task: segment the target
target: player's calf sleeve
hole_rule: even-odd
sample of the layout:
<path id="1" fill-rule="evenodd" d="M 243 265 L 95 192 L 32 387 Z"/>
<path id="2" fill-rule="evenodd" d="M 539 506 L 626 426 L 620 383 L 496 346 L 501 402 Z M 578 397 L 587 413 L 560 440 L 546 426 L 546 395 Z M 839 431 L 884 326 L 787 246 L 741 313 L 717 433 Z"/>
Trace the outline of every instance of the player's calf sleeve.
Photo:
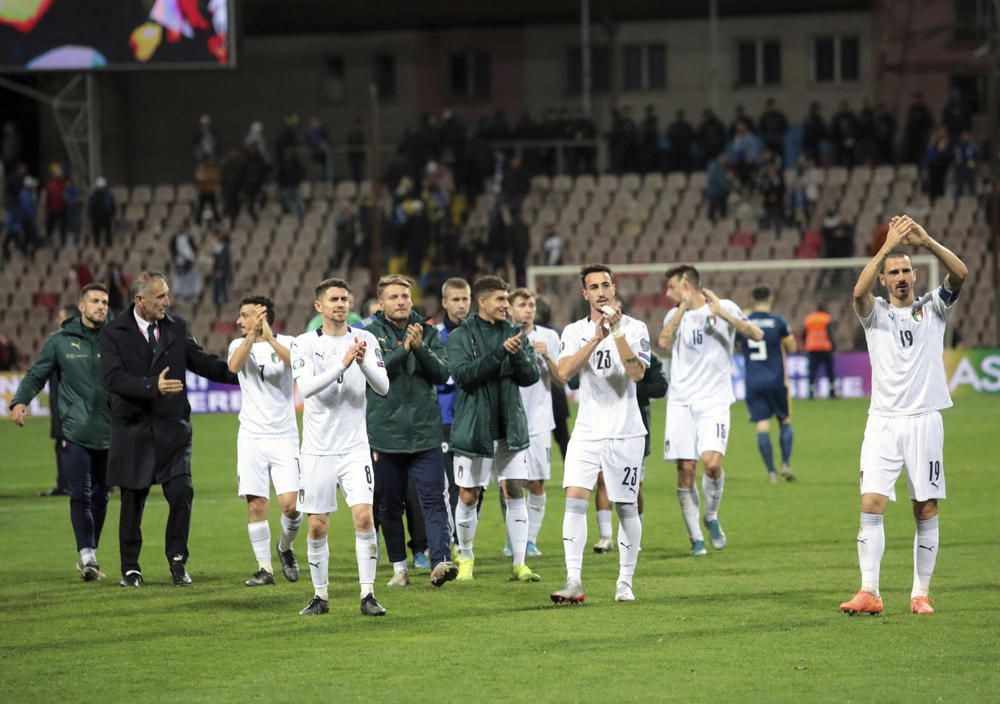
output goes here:
<path id="1" fill-rule="evenodd" d="M 612 536 L 612 511 L 608 509 L 606 510 L 596 510 L 597 522 L 599 530 L 599 534 L 602 539 L 610 539 Z"/>
<path id="2" fill-rule="evenodd" d="M 327 595 L 329 555 L 329 550 L 327 537 L 318 540 L 310 538 L 307 542 L 307 557 L 310 568 L 311 579 L 316 595 L 326 599 Z"/>
<path id="3" fill-rule="evenodd" d="M 689 488 L 684 488 L 678 487 L 676 490 L 684 522 L 689 533 L 690 540 L 695 541 L 703 541 L 704 539 L 700 524 L 700 499 L 696 485 Z"/>
<path id="4" fill-rule="evenodd" d="M 791 423 L 780 425 L 780 445 L 783 464 L 790 464 L 794 434 Z"/>
<path id="5" fill-rule="evenodd" d="M 463 559 L 474 559 L 473 544 L 478 521 L 477 508 L 477 504 L 467 505 L 460 499 L 457 504 L 455 513 L 456 531 L 460 550 Z"/>
<path id="6" fill-rule="evenodd" d="M 284 514 L 281 515 L 281 535 L 279 540 L 278 549 L 285 552 L 291 549 L 294 540 L 302 524 L 303 518 L 303 514 L 300 512 L 296 518 L 290 518 Z"/>
<path id="7" fill-rule="evenodd" d="M 248 533 L 255 557 L 260 568 L 266 569 L 270 572 L 271 561 L 270 544 L 270 529 L 267 520 L 248 524 Z"/>
<path id="8" fill-rule="evenodd" d="M 914 540 L 914 573 L 911 597 L 929 595 L 929 586 L 935 566 L 939 545 L 939 538 L 938 515 L 928 519 L 918 520 Z"/>
<path id="9" fill-rule="evenodd" d="M 774 474 L 776 470 L 774 466 L 772 444 L 769 432 L 758 432 L 757 437 L 758 448 L 767 470 L 770 474 Z"/>
<path id="10" fill-rule="evenodd" d="M 725 479 L 724 471 L 720 471 L 719 477 L 715 479 L 710 478 L 707 474 L 703 474 L 702 481 L 702 486 L 705 496 L 705 503 L 704 518 L 707 522 L 716 519 L 723 494 Z"/>
<path id="11" fill-rule="evenodd" d="M 375 530 L 369 531 L 356 531 L 356 554 L 362 598 L 368 594 L 372 593 L 375 579 L 377 562 L 377 535 Z"/>
<path id="12" fill-rule="evenodd" d="M 885 538 L 884 534 L 883 515 L 861 512 L 860 517 L 860 528 L 857 540 L 859 563 L 862 579 L 862 590 L 879 596 L 879 578 L 880 564 L 884 551 Z"/>
<path id="13" fill-rule="evenodd" d="M 545 514 L 546 504 L 546 494 L 539 495 L 529 494 L 528 499 L 528 516 L 529 518 L 528 541 L 536 543 Z"/>
<path id="14" fill-rule="evenodd" d="M 563 543 L 568 580 L 579 582 L 581 578 L 583 554 L 587 536 L 587 524 L 586 515 L 588 503 L 585 499 L 566 498 L 566 503 L 563 526 Z"/>
<path id="15" fill-rule="evenodd" d="M 619 519 L 618 545 L 619 551 L 619 561 L 620 569 L 619 580 L 630 584 L 634 573 L 642 538 L 642 525 L 636 504 L 615 504 Z"/>
<path id="16" fill-rule="evenodd" d="M 528 535 L 528 512 L 526 498 L 508 498 L 507 504 L 506 527 L 511 546 L 512 556 L 512 566 L 518 566 L 524 564 L 527 539 Z"/>

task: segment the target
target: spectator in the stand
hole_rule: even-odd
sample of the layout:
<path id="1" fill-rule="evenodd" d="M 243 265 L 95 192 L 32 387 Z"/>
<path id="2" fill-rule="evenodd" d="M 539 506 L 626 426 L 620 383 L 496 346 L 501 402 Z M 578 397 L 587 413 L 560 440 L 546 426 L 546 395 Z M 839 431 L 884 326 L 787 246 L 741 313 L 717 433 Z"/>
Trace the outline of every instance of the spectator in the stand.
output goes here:
<path id="1" fill-rule="evenodd" d="M 17 348 L 14 341 L 0 333 L 0 371 L 15 371 L 19 369 L 19 356 Z"/>
<path id="2" fill-rule="evenodd" d="M 526 168 L 533 173 L 541 171 L 541 161 L 542 157 L 539 149 L 535 146 L 531 146 L 530 143 L 540 140 L 544 138 L 544 127 L 528 110 L 524 110 L 520 118 L 514 127 L 511 136 L 515 141 L 530 144 L 522 149 L 522 155 Z"/>
<path id="3" fill-rule="evenodd" d="M 220 186 L 224 215 L 229 220 L 230 228 L 234 225 L 241 209 L 241 195 L 244 189 L 244 183 L 246 176 L 246 163 L 243 150 L 232 149 L 224 156 L 220 165 Z"/>
<path id="4" fill-rule="evenodd" d="M 0 140 L 0 161 L 2 161 L 3 171 L 7 178 L 14 174 L 21 159 L 22 145 L 21 139 L 15 122 L 9 120 L 4 123 L 2 133 L 2 140 Z"/>
<path id="5" fill-rule="evenodd" d="M 596 165 L 596 146 L 588 145 L 575 147 L 568 150 L 569 160 L 568 168 L 571 174 L 576 175 L 584 173 L 594 173 Z M 591 142 L 597 138 L 597 128 L 593 121 L 578 108 L 572 117 L 567 133 L 567 138 L 576 142 Z"/>
<path id="6" fill-rule="evenodd" d="M 510 248 L 512 264 L 515 270 L 515 279 L 518 286 L 526 286 L 526 276 L 527 260 L 529 255 L 531 243 L 529 226 L 524 220 L 519 210 L 510 212 L 507 228 L 507 240 Z"/>
<path id="7" fill-rule="evenodd" d="M 83 251 L 77 252 L 77 263 L 73 268 L 77 283 L 77 287 L 81 289 L 93 282 L 93 272 L 88 260 Z"/>
<path id="8" fill-rule="evenodd" d="M 605 136 L 608 144 L 609 160 L 610 171 L 615 174 L 621 174 L 623 170 L 624 150 L 624 139 L 625 137 L 621 111 L 614 107 L 611 112 L 611 121 L 610 128 Z"/>
<path id="9" fill-rule="evenodd" d="M 522 165 L 520 158 L 514 156 L 510 162 L 503 179 L 501 191 L 503 206 L 513 211 L 520 211 L 523 202 L 530 191 L 530 176 L 527 171 Z"/>
<path id="10" fill-rule="evenodd" d="M 357 230 L 355 220 L 354 209 L 349 201 L 340 201 L 334 212 L 335 243 L 334 254 L 329 263 L 331 269 L 338 269 L 346 259 L 349 272 L 353 268 L 360 257 L 360 249 L 356 244 Z"/>
<path id="11" fill-rule="evenodd" d="M 823 242 L 823 258 L 851 258 L 854 253 L 854 230 L 853 225 L 841 219 L 834 208 L 830 208 L 822 224 L 821 231 Z M 832 270 L 822 270 L 817 282 L 817 288 L 821 288 L 826 284 L 835 287 L 840 286 L 843 280 L 844 269 L 837 268 Z"/>
<path id="12" fill-rule="evenodd" d="M 46 238 L 50 246 L 54 245 L 53 234 L 58 227 L 61 237 L 61 246 L 65 247 L 67 243 L 67 206 L 65 198 L 66 179 L 64 177 L 62 165 L 53 162 L 49 169 L 49 178 L 45 186 L 46 228 Z"/>
<path id="13" fill-rule="evenodd" d="M 211 160 L 218 161 L 221 153 L 220 141 L 213 127 L 211 118 L 208 114 L 204 114 L 200 117 L 198 127 L 192 140 L 195 165 Z"/>
<path id="14" fill-rule="evenodd" d="M 874 257 L 883 247 L 887 237 L 889 229 L 888 223 L 883 214 L 879 213 L 876 217 L 871 240 L 868 246 L 867 254 Z"/>
<path id="15" fill-rule="evenodd" d="M 896 117 L 882 104 L 877 104 L 875 110 L 875 129 L 874 133 L 876 158 L 879 164 L 891 164 L 895 161 L 893 153 L 897 128 Z"/>
<path id="16" fill-rule="evenodd" d="M 116 210 L 116 204 L 105 177 L 98 177 L 94 184 L 95 188 L 88 201 L 88 213 L 95 244 L 99 247 L 110 248 L 112 244 L 113 229 Z M 102 234 L 105 236 L 102 244 Z"/>
<path id="17" fill-rule="evenodd" d="M 465 156 L 466 136 L 465 128 L 461 118 L 454 113 L 450 108 L 444 108 L 441 113 L 440 136 L 440 159 L 443 164 L 453 167 L 463 162 Z"/>
<path id="18" fill-rule="evenodd" d="M 657 114 L 653 105 L 647 105 L 645 109 L 645 116 L 643 120 L 641 131 L 641 142 L 642 148 L 640 158 L 641 170 L 643 174 L 661 170 L 660 157 L 660 133 Z M 525 286 L 522 282 L 517 286 Z"/>
<path id="19" fill-rule="evenodd" d="M 66 206 L 66 225 L 68 234 L 72 236 L 74 245 L 79 245 L 81 240 L 82 228 L 83 194 L 72 172 L 66 178 L 63 195 Z"/>
<path id="20" fill-rule="evenodd" d="M 305 177 L 304 169 L 298 153 L 299 143 L 299 116 L 294 114 L 287 117 L 283 129 L 275 143 L 276 161 L 277 166 L 276 179 L 281 195 L 282 209 L 285 214 L 296 214 L 300 228 L 303 223 L 305 211 L 300 191 L 300 187 Z"/>
<path id="21" fill-rule="evenodd" d="M 705 196 L 708 202 L 708 217 L 714 225 L 720 216 L 724 218 L 727 216 L 727 205 L 731 188 L 725 154 L 719 154 L 709 163 L 706 176 Z"/>
<path id="22" fill-rule="evenodd" d="M 827 129 L 825 121 L 822 116 L 819 103 L 812 102 L 802 124 L 801 146 L 803 151 L 813 164 L 822 164 L 821 146 L 823 141 L 827 136 Z"/>
<path id="23" fill-rule="evenodd" d="M 831 140 L 834 144 L 836 164 L 850 168 L 854 167 L 859 129 L 857 116 L 852 112 L 846 100 L 840 102 L 838 111 L 831 120 Z"/>
<path id="24" fill-rule="evenodd" d="M 703 117 L 698 129 L 698 141 L 700 145 L 701 153 L 700 164 L 706 165 L 712 163 L 725 149 L 727 135 L 725 126 L 711 108 L 703 110 Z"/>
<path id="25" fill-rule="evenodd" d="M 675 115 L 675 120 L 668 126 L 667 135 L 669 143 L 669 150 L 668 169 L 672 171 L 681 171 L 687 173 L 691 171 L 691 154 L 695 136 L 695 131 L 692 125 L 687 121 L 684 109 L 678 109 Z"/>
<path id="26" fill-rule="evenodd" d="M 776 237 L 780 237 L 782 227 L 784 223 L 785 194 L 786 189 L 782 170 L 776 160 L 768 164 L 761 180 L 761 190 L 764 201 L 764 213 L 763 226 L 772 228 Z"/>
<path id="27" fill-rule="evenodd" d="M 976 186 L 978 162 L 978 149 L 970 131 L 965 128 L 960 134 L 953 148 L 953 159 L 955 170 L 955 197 L 957 198 L 965 194 L 975 196 L 977 190 Z"/>
<path id="28" fill-rule="evenodd" d="M 267 147 L 267 143 L 263 128 L 263 124 L 259 121 L 254 121 L 251 124 L 247 134 L 244 140 L 244 146 L 248 147 L 252 146 L 256 148 L 257 153 L 266 164 L 270 165 L 271 161 L 270 154 Z"/>
<path id="29" fill-rule="evenodd" d="M 788 121 L 784 113 L 777 109 L 774 98 L 768 98 L 765 103 L 765 109 L 760 119 L 760 133 L 766 147 L 775 154 L 784 155 L 784 139 L 788 129 Z"/>
<path id="30" fill-rule="evenodd" d="M 793 201 L 792 205 L 794 221 L 800 226 L 800 231 L 804 231 L 818 203 L 820 191 L 821 173 L 809 160 L 805 154 L 800 154 L 796 163 L 796 185 L 793 191 Z"/>
<path id="31" fill-rule="evenodd" d="M 934 121 L 932 116 L 920 92 L 915 92 L 911 104 L 908 109 L 904 130 L 904 159 L 907 163 L 920 164 L 923 158 Z"/>
<path id="32" fill-rule="evenodd" d="M 213 233 L 212 250 L 212 270 L 211 274 L 213 291 L 213 302 L 216 307 L 217 316 L 221 313 L 221 308 L 229 302 L 229 291 L 232 280 L 232 261 L 229 236 L 215 229 Z"/>
<path id="33" fill-rule="evenodd" d="M 199 162 L 195 169 L 195 180 L 198 192 L 194 215 L 196 224 L 201 224 L 205 208 L 208 207 L 214 223 L 218 223 L 220 219 L 217 201 L 217 194 L 219 190 L 221 175 L 220 169 L 214 158 L 208 157 Z"/>
<path id="34" fill-rule="evenodd" d="M 257 222 L 257 208 L 260 204 L 262 196 L 262 190 L 269 171 L 269 165 L 260 151 L 256 142 L 250 142 L 244 148 L 245 153 L 242 182 L 244 198 L 248 211 L 253 221 Z"/>
<path id="35" fill-rule="evenodd" d="M 746 122 L 737 122 L 736 127 L 736 132 L 729 146 L 728 162 L 732 167 L 741 185 L 745 189 L 750 188 L 754 177 L 761 161 L 761 150 L 759 140 L 755 134 L 748 129 Z"/>
<path id="36" fill-rule="evenodd" d="M 108 305 L 109 311 L 109 318 L 112 318 L 126 308 L 128 304 L 130 295 L 129 284 L 119 264 L 114 261 L 110 261 L 108 265 L 108 270 L 102 282 L 108 289 L 109 301 Z"/>
<path id="37" fill-rule="evenodd" d="M 640 142 L 638 129 L 632 115 L 631 106 L 625 104 L 621 111 L 622 145 L 622 171 L 628 173 L 634 173 L 639 171 Z"/>
<path id="38" fill-rule="evenodd" d="M 730 138 L 734 138 L 738 132 L 738 127 L 741 123 L 745 126 L 746 130 L 752 133 L 756 133 L 757 129 L 754 121 L 746 112 L 743 105 L 736 105 L 734 111 L 734 117 L 729 128 Z"/>
<path id="39" fill-rule="evenodd" d="M 20 227 L 22 234 L 23 250 L 32 260 L 35 252 L 40 246 L 37 223 L 38 215 L 38 180 L 30 176 L 23 178 L 21 190 L 19 194 L 17 210 L 20 221 Z"/>
<path id="40" fill-rule="evenodd" d="M 174 266 L 174 275 L 170 290 L 172 297 L 179 302 L 190 301 L 196 301 L 202 293 L 203 283 L 201 274 L 197 267 L 197 247 L 190 233 L 190 223 L 186 221 L 180 231 L 171 239 L 170 246 L 171 255 Z"/>
<path id="41" fill-rule="evenodd" d="M 951 92 L 950 97 L 943 109 L 941 121 L 951 139 L 957 139 L 962 132 L 971 129 L 971 114 L 968 105 L 959 89 L 955 87 Z"/>
<path id="42" fill-rule="evenodd" d="M 398 255 L 405 253 L 406 271 L 415 278 L 421 274 L 423 262 L 429 245 L 428 221 L 425 207 L 411 179 L 405 177 L 397 187 L 393 223 L 395 234 L 395 250 Z"/>
<path id="43" fill-rule="evenodd" d="M 5 261 L 9 259 L 11 246 L 15 244 L 20 250 L 24 247 L 23 233 L 19 208 L 19 199 L 23 181 L 27 174 L 27 170 L 25 164 L 18 164 L 6 172 L 4 183 L 4 230 L 3 257 Z M 10 126 L 14 123 L 6 123 Z"/>
<path id="44" fill-rule="evenodd" d="M 329 146 L 328 134 L 325 126 L 317 115 L 309 118 L 306 134 L 306 143 L 309 148 L 314 170 L 320 180 L 330 179 L 334 175 L 328 172 L 327 163 L 328 165 L 327 154 Z"/>
<path id="45" fill-rule="evenodd" d="M 351 127 L 346 136 L 346 141 L 348 148 L 347 155 L 351 178 L 358 185 L 364 180 L 365 174 L 365 138 L 361 118 L 355 118 L 352 123 Z"/>
<path id="46" fill-rule="evenodd" d="M 562 239 L 557 230 L 554 224 L 550 223 L 546 227 L 542 245 L 544 254 L 545 265 L 553 266 L 562 264 Z"/>
<path id="47" fill-rule="evenodd" d="M 942 126 L 935 129 L 928 143 L 922 164 L 926 174 L 928 196 L 932 203 L 938 198 L 944 195 L 946 180 L 952 156 L 951 144 L 946 129 Z"/>
<path id="48" fill-rule="evenodd" d="M 876 146 L 875 148 L 876 134 L 875 113 L 869 102 L 865 100 L 858 115 L 858 131 L 856 155 L 857 163 L 870 165 L 877 163 Z"/>
<path id="49" fill-rule="evenodd" d="M 503 208 L 496 208 L 491 217 L 487 229 L 485 258 L 489 267 L 487 271 L 493 272 L 506 270 L 508 252 L 510 248 L 507 223 L 510 217 L 510 210 Z"/>

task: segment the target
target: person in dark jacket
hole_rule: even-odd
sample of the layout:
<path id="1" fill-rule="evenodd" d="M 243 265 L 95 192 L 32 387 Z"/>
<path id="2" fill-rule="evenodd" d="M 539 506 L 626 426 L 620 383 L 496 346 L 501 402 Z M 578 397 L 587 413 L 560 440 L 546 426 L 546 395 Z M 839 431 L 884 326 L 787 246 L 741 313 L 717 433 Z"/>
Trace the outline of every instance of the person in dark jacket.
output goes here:
<path id="1" fill-rule="evenodd" d="M 166 554 L 173 584 L 181 587 L 192 583 L 186 568 L 193 493 L 191 474 L 191 409 L 184 387 L 185 368 L 209 380 L 238 386 L 237 376 L 229 371 L 226 361 L 204 351 L 195 340 L 185 320 L 169 314 L 170 292 L 164 273 L 145 270 L 134 279 L 132 290 L 134 304 L 102 329 L 100 340 L 102 383 L 110 398 L 111 424 L 107 483 L 121 488 L 119 541 L 123 587 L 139 587 L 143 581 L 139 560 L 142 543 L 141 519 L 151 485 L 160 484 L 169 507 L 166 530 Z"/>
<path id="2" fill-rule="evenodd" d="M 43 497 L 68 496 L 70 492 L 66 481 L 63 463 L 61 423 L 59 416 L 58 391 L 60 378 L 58 365 L 54 365 L 51 373 L 47 381 L 49 390 L 48 396 L 50 419 L 50 437 L 54 442 L 54 449 L 57 473 L 55 486 L 38 494 Z M 53 332 L 59 332 L 66 321 L 78 315 L 78 306 L 67 304 L 60 309 L 57 319 L 57 329 Z M 109 306 L 108 315 L 113 315 L 112 311 L 109 298 Z"/>
<path id="3" fill-rule="evenodd" d="M 52 411 L 58 414 L 61 469 L 65 473 L 70 495 L 70 516 L 80 557 L 76 567 L 84 581 L 93 581 L 103 577 L 96 555 L 108 504 L 107 464 L 110 430 L 110 419 L 106 392 L 99 382 L 100 368 L 99 336 L 108 314 L 108 291 L 102 284 L 91 283 L 81 290 L 78 303 L 79 317 L 68 318 L 59 330 L 48 338 L 37 359 L 25 376 L 10 403 L 11 417 L 17 425 L 23 427 L 28 405 L 54 373 L 58 371 L 59 406 Z"/>
<path id="4" fill-rule="evenodd" d="M 367 424 L 370 448 L 374 451 L 376 493 L 380 494 L 379 516 L 389 556 L 394 572 L 388 586 L 405 586 L 409 585 L 402 517 L 409 478 L 413 479 L 420 505 L 431 555 L 431 584 L 438 587 L 457 576 L 458 569 L 450 560 L 450 540 L 444 478 L 441 422 L 435 386 L 447 382 L 449 375 L 446 353 L 436 328 L 413 310 L 410 279 L 397 275 L 387 275 L 378 280 L 378 293 L 381 309 L 367 328 L 378 340 L 390 382 L 388 395 L 380 396 L 369 389 L 367 396 Z"/>
<path id="5" fill-rule="evenodd" d="M 468 317 L 448 336 L 446 347 L 452 375 L 457 388 L 451 444 L 455 457 L 455 477 L 461 491 L 455 517 L 460 552 L 458 580 L 473 580 L 474 560 L 473 545 L 478 519 L 476 510 L 479 497 L 495 470 L 503 487 L 508 506 L 507 529 L 512 547 L 512 580 L 535 582 L 540 579 L 524 562 L 528 531 L 528 520 L 525 490 L 529 474 L 527 450 L 529 443 L 527 420 L 519 390 L 538 381 L 539 373 L 530 345 L 524 343 L 525 334 L 509 322 L 509 291 L 506 282 L 495 276 L 485 276 L 474 282 L 472 294 L 478 305 L 478 315 Z"/>
<path id="6" fill-rule="evenodd" d="M 112 229 L 117 206 L 114 198 L 108 187 L 107 181 L 104 177 L 100 177 L 95 180 L 95 189 L 88 200 L 88 212 L 95 244 L 99 246 L 110 247 L 112 242 Z M 104 241 L 102 245 L 102 232 L 104 236 Z"/>

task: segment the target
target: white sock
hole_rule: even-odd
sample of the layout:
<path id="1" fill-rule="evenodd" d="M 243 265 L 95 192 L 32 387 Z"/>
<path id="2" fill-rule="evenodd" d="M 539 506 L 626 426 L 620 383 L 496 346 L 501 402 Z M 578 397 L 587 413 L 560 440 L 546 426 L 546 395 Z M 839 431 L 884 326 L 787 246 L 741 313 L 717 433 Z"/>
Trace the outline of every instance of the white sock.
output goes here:
<path id="1" fill-rule="evenodd" d="M 935 566 L 939 545 L 939 535 L 938 516 L 923 520 L 918 520 L 914 541 L 914 573 L 911 597 L 922 596 L 929 596 L 929 586 Z"/>
<path id="2" fill-rule="evenodd" d="M 583 555 L 587 536 L 587 520 L 586 515 L 588 504 L 587 500 L 567 498 L 563 526 L 563 542 L 568 581 L 580 583 L 581 579 Z"/>
<path id="3" fill-rule="evenodd" d="M 265 570 L 270 573 L 273 573 L 270 548 L 270 529 L 268 521 L 264 520 L 258 522 L 248 523 L 248 532 L 253 551 L 258 563 L 259 568 Z"/>
<path id="4" fill-rule="evenodd" d="M 610 509 L 604 510 L 596 510 L 600 539 L 610 539 L 612 536 L 612 512 Z"/>
<path id="5" fill-rule="evenodd" d="M 523 497 L 517 499 L 511 498 L 507 500 L 506 526 L 511 545 L 512 555 L 512 566 L 516 567 L 524 564 L 525 560 L 526 545 L 528 536 L 528 515 L 527 500 Z"/>
<path id="6" fill-rule="evenodd" d="M 724 472 L 720 472 L 719 478 L 715 479 L 710 478 L 707 474 L 703 474 L 702 479 L 702 486 L 705 497 L 704 521 L 716 520 L 723 493 L 725 478 Z"/>
<path id="7" fill-rule="evenodd" d="M 96 551 L 92 548 L 82 548 L 79 552 L 81 564 L 85 565 L 91 562 L 96 563 Z"/>
<path id="8" fill-rule="evenodd" d="M 460 499 L 457 503 L 455 514 L 456 528 L 460 551 L 462 559 L 474 559 L 473 544 L 478 521 L 475 501 L 471 506 L 466 504 Z"/>
<path id="9" fill-rule="evenodd" d="M 317 540 L 308 538 L 307 557 L 312 581 L 316 595 L 326 600 L 328 596 L 329 550 L 327 538 L 325 537 Z"/>
<path id="10" fill-rule="evenodd" d="M 364 532 L 356 531 L 356 554 L 362 598 L 369 594 L 373 593 L 376 574 L 377 558 L 377 536 L 375 530 Z"/>
<path id="11" fill-rule="evenodd" d="M 704 539 L 699 520 L 700 508 L 700 499 L 696 485 L 690 488 L 684 488 L 678 487 L 676 490 L 684 521 L 692 541 L 703 541 Z"/>
<path id="12" fill-rule="evenodd" d="M 402 572 L 408 572 L 408 564 L 406 560 L 402 560 L 404 561 L 394 562 L 392 565 L 394 574 Z"/>
<path id="13" fill-rule="evenodd" d="M 528 541 L 532 543 L 536 543 L 545 514 L 546 504 L 547 497 L 545 493 L 539 495 L 529 494 L 527 499 L 528 503 Z"/>
<path id="14" fill-rule="evenodd" d="M 618 542 L 620 571 L 618 581 L 631 585 L 641 544 L 642 530 L 642 524 L 635 504 L 616 504 L 619 520 Z"/>
<path id="15" fill-rule="evenodd" d="M 862 589 L 879 597 L 879 578 L 880 562 L 884 552 L 885 537 L 884 533 L 883 516 L 881 515 L 862 512 L 860 516 L 860 529 L 857 539 L 859 562 L 862 578 Z"/>
<path id="16" fill-rule="evenodd" d="M 303 518 L 303 514 L 299 513 L 296 518 L 289 518 L 284 514 L 281 515 L 281 535 L 279 539 L 278 548 L 281 552 L 286 552 L 291 549 L 294 540 L 301 526 Z"/>
<path id="17" fill-rule="evenodd" d="M 454 536 L 456 531 L 455 515 L 452 509 L 450 501 L 450 494 L 448 486 L 448 480 L 446 479 L 444 483 L 445 487 L 443 493 L 449 529 L 449 536 Z"/>

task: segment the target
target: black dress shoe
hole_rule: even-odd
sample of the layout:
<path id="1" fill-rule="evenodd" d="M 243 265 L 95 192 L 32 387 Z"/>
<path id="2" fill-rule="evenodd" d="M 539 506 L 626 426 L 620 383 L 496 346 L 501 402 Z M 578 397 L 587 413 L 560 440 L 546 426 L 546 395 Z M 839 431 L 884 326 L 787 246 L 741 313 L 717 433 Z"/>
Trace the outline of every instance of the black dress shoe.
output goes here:
<path id="1" fill-rule="evenodd" d="M 283 574 L 287 581 L 292 582 L 298 581 L 299 577 L 299 567 L 294 553 L 291 548 L 286 551 L 277 550 Z"/>
<path id="2" fill-rule="evenodd" d="M 376 599 L 373 593 L 369 593 L 361 600 L 360 609 L 362 614 L 368 616 L 384 616 L 387 612 Z"/>
<path id="3" fill-rule="evenodd" d="M 141 586 L 143 582 L 143 579 L 141 573 L 133 570 L 134 571 L 129 571 L 124 575 L 120 581 L 120 587 L 128 587 L 137 588 Z"/>
<path id="4" fill-rule="evenodd" d="M 175 586 L 188 586 L 192 584 L 192 580 L 186 569 L 186 567 L 184 563 L 180 561 L 173 561 L 170 565 L 170 570 L 172 581 Z"/>

